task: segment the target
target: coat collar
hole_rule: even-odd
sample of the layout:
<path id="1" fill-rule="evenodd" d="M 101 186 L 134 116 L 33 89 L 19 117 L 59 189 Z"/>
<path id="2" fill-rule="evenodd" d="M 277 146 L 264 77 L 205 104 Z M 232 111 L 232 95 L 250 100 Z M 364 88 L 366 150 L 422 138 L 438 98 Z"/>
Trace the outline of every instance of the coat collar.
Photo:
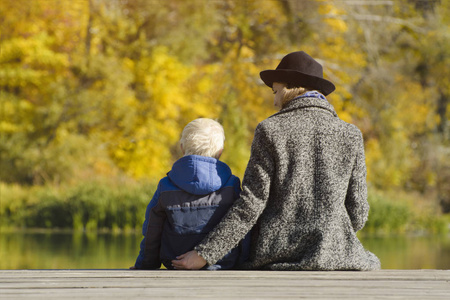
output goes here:
<path id="1" fill-rule="evenodd" d="M 289 102 L 286 106 L 277 113 L 272 116 L 274 116 L 295 110 L 299 109 L 312 108 L 316 108 L 323 109 L 331 114 L 335 117 L 337 117 L 337 114 L 333 106 L 325 99 L 317 97 L 304 97 L 300 96 L 295 98 Z"/>

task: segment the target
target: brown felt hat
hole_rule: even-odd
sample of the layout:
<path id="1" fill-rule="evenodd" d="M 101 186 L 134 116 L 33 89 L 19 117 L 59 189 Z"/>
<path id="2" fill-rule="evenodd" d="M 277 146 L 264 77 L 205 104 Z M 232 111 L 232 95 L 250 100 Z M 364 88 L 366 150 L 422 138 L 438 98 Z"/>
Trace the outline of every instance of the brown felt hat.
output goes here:
<path id="1" fill-rule="evenodd" d="M 260 73 L 260 77 L 267 86 L 272 87 L 273 82 L 287 83 L 289 86 L 302 87 L 319 90 L 321 92 L 325 95 L 332 93 L 335 89 L 335 87 L 333 83 L 323 78 L 323 67 L 309 55 L 302 51 L 293 52 L 284 56 L 275 70 L 265 70 Z"/>

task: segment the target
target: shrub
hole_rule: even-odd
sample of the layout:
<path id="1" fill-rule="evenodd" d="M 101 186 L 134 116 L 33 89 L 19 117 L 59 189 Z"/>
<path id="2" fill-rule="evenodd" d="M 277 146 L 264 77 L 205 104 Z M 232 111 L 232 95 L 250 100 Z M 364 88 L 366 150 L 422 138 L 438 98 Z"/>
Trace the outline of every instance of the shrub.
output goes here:
<path id="1" fill-rule="evenodd" d="M 56 228 L 66 229 L 87 230 L 107 229 L 112 230 L 124 230 L 139 229 L 144 220 L 145 209 L 155 190 L 155 185 L 146 183 L 129 183 L 123 184 L 101 181 L 96 182 L 82 183 L 69 187 L 58 187 L 46 186 L 29 188 L 12 185 L 1 184 L 0 222 L 1 227 Z"/>
<path id="2" fill-rule="evenodd" d="M 438 204 L 426 201 L 422 195 L 388 192 L 370 191 L 368 200 L 370 205 L 369 218 L 361 234 L 369 233 L 370 234 L 383 234 L 420 233 L 442 233 L 448 230 L 446 222 L 439 210 Z"/>
<path id="3" fill-rule="evenodd" d="M 364 228 L 364 232 L 373 233 L 383 233 L 402 232 L 406 231 L 413 218 L 413 213 L 406 203 L 386 198 L 378 194 L 370 194 L 369 199 L 370 207 L 369 218 Z"/>

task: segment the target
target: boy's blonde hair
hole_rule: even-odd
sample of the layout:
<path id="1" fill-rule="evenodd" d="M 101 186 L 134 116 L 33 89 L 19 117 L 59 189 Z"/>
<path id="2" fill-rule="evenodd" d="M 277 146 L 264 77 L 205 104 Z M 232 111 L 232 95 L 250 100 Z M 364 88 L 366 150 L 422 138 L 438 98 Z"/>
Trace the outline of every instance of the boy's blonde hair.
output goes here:
<path id="1" fill-rule="evenodd" d="M 219 158 L 224 146 L 225 137 L 222 125 L 212 119 L 204 118 L 200 118 L 194 120 L 187 124 L 183 130 L 180 141 L 182 147 L 185 155 L 198 155 L 216 158 Z"/>

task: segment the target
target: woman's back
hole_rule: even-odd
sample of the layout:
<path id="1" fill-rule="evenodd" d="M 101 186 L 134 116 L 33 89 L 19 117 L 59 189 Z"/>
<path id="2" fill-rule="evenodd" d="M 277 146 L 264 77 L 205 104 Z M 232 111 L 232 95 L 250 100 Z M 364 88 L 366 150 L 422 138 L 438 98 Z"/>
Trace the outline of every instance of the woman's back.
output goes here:
<path id="1" fill-rule="evenodd" d="M 262 195 L 268 199 L 267 204 L 256 225 L 253 234 L 251 260 L 246 267 L 255 268 L 286 269 L 363 269 L 379 268 L 379 260 L 364 251 L 355 234 L 355 230 L 359 230 L 367 219 L 368 207 L 366 195 L 364 153 L 361 134 L 357 128 L 340 120 L 328 102 L 318 98 L 300 98 L 292 101 L 278 113 L 261 123 L 256 133 L 265 137 L 254 136 L 254 148 L 266 148 L 266 155 L 262 158 L 266 165 L 272 164 L 269 195 Z M 261 165 L 256 156 L 254 162 L 250 161 L 243 185 L 252 185 L 255 181 L 250 164 Z M 357 185 L 356 194 L 347 196 L 347 190 L 351 184 Z"/>

